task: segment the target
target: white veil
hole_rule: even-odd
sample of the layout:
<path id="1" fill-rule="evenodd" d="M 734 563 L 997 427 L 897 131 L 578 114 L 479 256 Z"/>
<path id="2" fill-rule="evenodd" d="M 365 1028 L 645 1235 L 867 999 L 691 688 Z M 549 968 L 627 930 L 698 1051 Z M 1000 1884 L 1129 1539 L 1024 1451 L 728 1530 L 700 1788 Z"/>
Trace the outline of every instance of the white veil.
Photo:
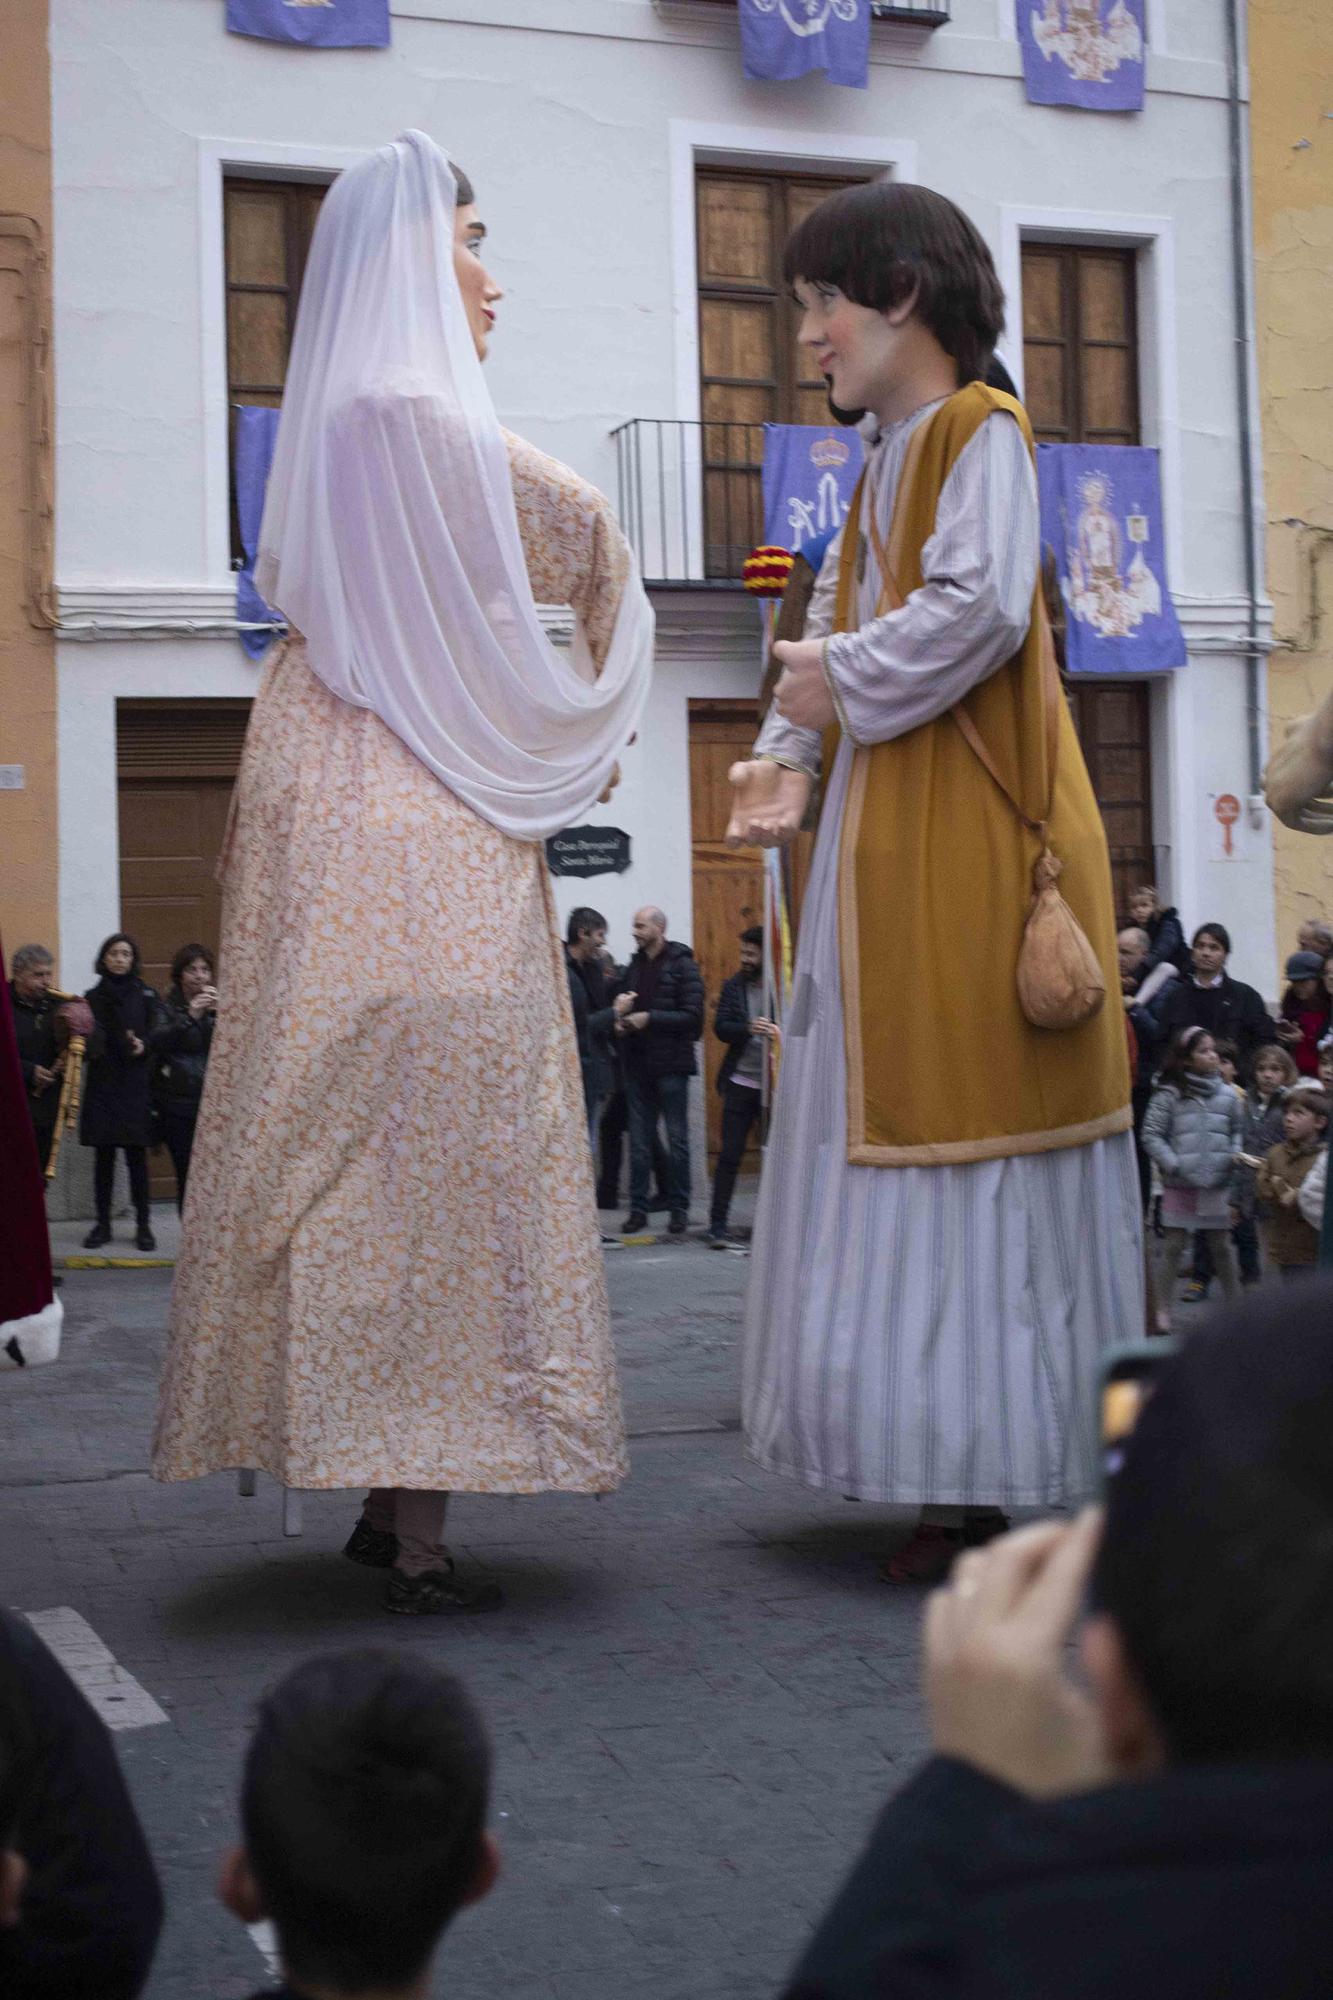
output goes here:
<path id="1" fill-rule="evenodd" d="M 340 176 L 323 202 L 306 269 L 261 533 L 256 578 L 259 591 L 308 639 L 310 667 L 338 697 L 373 710 L 447 787 L 505 834 L 536 841 L 577 820 L 598 797 L 639 720 L 650 674 L 654 618 L 636 571 L 627 580 L 601 675 L 591 683 L 549 643 L 537 615 L 520 538 L 506 447 L 476 354 L 454 270 L 455 180 L 445 153 L 423 133 L 410 131 Z"/>

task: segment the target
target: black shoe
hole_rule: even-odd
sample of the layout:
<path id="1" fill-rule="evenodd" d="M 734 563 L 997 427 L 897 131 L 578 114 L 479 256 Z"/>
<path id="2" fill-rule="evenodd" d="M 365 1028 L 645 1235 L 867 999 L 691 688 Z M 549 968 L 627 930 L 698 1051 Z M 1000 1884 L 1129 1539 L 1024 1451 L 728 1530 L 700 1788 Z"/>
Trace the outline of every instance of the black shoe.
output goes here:
<path id="1" fill-rule="evenodd" d="M 688 1215 L 686 1211 L 676 1209 L 671 1211 L 668 1227 L 668 1233 L 672 1235 L 682 1235 L 686 1232 L 688 1225 Z"/>
<path id="2" fill-rule="evenodd" d="M 134 1240 L 136 1249 L 143 1253 L 149 1253 L 157 1249 L 156 1240 L 150 1227 L 146 1223 L 139 1225 Z"/>
<path id="3" fill-rule="evenodd" d="M 399 1544 L 397 1536 L 390 1531 L 377 1529 L 362 1515 L 342 1551 L 346 1558 L 364 1566 L 387 1569 L 392 1567 L 398 1555 Z"/>
<path id="4" fill-rule="evenodd" d="M 452 1560 L 446 1558 L 447 1568 L 413 1577 L 394 1570 L 387 1587 L 384 1602 L 387 1612 L 408 1616 L 478 1613 L 497 1610 L 505 1604 L 503 1590 L 487 1578 L 471 1584 L 457 1581 Z"/>
<path id="5" fill-rule="evenodd" d="M 627 1216 L 621 1226 L 621 1235 L 637 1234 L 647 1229 L 648 1223 L 647 1213 L 635 1209 Z"/>
<path id="6" fill-rule="evenodd" d="M 88 1249 L 96 1249 L 111 1241 L 112 1233 L 109 1223 L 98 1222 L 87 1234 L 83 1240 L 83 1248 Z"/>
<path id="7" fill-rule="evenodd" d="M 709 1227 L 703 1239 L 710 1248 L 720 1249 L 728 1246 L 730 1239 L 727 1228 Z"/>
<path id="8" fill-rule="evenodd" d="M 1009 1517 L 1000 1509 L 993 1507 L 969 1507 L 965 1510 L 962 1531 L 964 1545 L 969 1548 L 983 1547 L 1009 1531 L 1011 1524 Z"/>

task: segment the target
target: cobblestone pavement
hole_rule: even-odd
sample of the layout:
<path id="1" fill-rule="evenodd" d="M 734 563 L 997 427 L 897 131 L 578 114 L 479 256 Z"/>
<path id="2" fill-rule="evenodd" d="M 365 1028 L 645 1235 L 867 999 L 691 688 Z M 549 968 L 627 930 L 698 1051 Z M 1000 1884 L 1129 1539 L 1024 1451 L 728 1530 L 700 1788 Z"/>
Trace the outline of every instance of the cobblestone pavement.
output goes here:
<path id="1" fill-rule="evenodd" d="M 71 1606 L 170 1718 L 116 1737 L 164 1877 L 171 1912 L 148 2000 L 237 2000 L 265 1983 L 259 1948 L 213 1898 L 218 1857 L 233 1834 L 239 1763 L 256 1697 L 287 1665 L 320 1649 L 372 1642 L 416 1648 L 463 1673 L 489 1715 L 497 1746 L 496 1821 L 507 1869 L 494 1898 L 460 1920 L 445 1946 L 436 1991 L 457 2000 L 719 1999 L 771 1995 L 886 1795 L 920 1756 L 924 1741 L 915 1667 L 919 1597 L 893 1594 L 875 1580 L 876 1561 L 906 1517 L 803 1491 L 746 1464 L 738 1435 L 737 1340 L 748 1259 L 691 1241 L 608 1253 L 633 1456 L 631 1481 L 608 1500 L 459 1498 L 450 1514 L 453 1547 L 500 1578 L 510 1605 L 493 1618 L 404 1624 L 378 1611 L 382 1579 L 338 1559 L 357 1506 L 351 1495 L 307 1495 L 303 1539 L 283 1539 L 276 1489 L 240 1500 L 231 1476 L 165 1489 L 144 1472 L 171 1274 L 167 1268 L 68 1271 L 66 1347 L 56 1367 L 0 1376 L 0 1507 L 6 1602 L 28 1612 Z"/>

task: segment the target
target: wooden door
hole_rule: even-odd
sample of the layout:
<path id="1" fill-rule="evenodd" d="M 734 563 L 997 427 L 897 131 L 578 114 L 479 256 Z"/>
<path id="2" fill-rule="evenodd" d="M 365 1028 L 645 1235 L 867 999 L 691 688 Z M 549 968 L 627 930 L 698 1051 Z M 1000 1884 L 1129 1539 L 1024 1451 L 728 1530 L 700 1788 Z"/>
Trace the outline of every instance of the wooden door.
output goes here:
<path id="1" fill-rule="evenodd" d="M 720 1140 L 721 1101 L 716 1090 L 717 1074 L 726 1049 L 713 1032 L 713 1018 L 722 985 L 739 967 L 739 935 L 745 928 L 763 922 L 763 867 L 758 852 L 730 850 L 723 842 L 732 798 L 728 774 L 731 764 L 749 754 L 758 726 L 758 705 L 744 701 L 692 701 L 689 706 L 690 787 L 693 854 L 693 947 L 703 975 L 707 1000 L 703 1049 L 709 1163 L 715 1159 Z M 757 1165 L 757 1148 L 751 1140 L 752 1163 Z"/>
<path id="2" fill-rule="evenodd" d="M 697 179 L 697 236 L 707 576 L 738 578 L 745 557 L 763 537 L 761 477 L 764 423 L 827 423 L 826 389 L 796 340 L 798 314 L 781 277 L 786 237 L 818 203 L 849 180 L 705 169 Z"/>
<path id="3" fill-rule="evenodd" d="M 215 878 L 250 705 L 245 700 L 222 700 L 185 703 L 120 703 L 117 716 L 121 924 L 140 944 L 145 979 L 163 994 L 169 983 L 172 957 L 182 945 L 198 942 L 218 952 L 221 920 L 221 890 Z M 155 1200 L 174 1197 L 175 1185 L 169 1160 L 163 1150 L 150 1156 L 151 1190 Z"/>

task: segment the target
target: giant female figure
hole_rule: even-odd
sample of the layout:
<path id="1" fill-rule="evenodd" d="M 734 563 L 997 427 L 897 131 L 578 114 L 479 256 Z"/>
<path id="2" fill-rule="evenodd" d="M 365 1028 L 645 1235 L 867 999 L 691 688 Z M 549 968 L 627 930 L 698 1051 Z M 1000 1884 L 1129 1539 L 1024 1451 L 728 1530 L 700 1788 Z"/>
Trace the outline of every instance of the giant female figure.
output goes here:
<path id="1" fill-rule="evenodd" d="M 412 131 L 346 173 L 326 197 L 308 264 L 261 537 L 258 585 L 289 622 L 254 706 L 225 849 L 221 1003 L 190 1179 L 153 1464 L 165 1481 L 257 1465 L 290 1488 L 371 1488 L 347 1554 L 392 1569 L 388 1608 L 406 1612 L 485 1608 L 499 1600 L 494 1586 L 460 1583 L 439 1541 L 448 1490 L 605 1492 L 625 1476 L 624 1443 L 566 983 L 541 843 L 605 792 L 647 692 L 653 621 L 627 547 L 599 493 L 498 425 L 479 367 L 500 294 L 480 261 L 482 229 L 469 187 L 432 141 Z M 535 601 L 572 604 L 578 623 L 572 658 L 551 649 Z"/>

